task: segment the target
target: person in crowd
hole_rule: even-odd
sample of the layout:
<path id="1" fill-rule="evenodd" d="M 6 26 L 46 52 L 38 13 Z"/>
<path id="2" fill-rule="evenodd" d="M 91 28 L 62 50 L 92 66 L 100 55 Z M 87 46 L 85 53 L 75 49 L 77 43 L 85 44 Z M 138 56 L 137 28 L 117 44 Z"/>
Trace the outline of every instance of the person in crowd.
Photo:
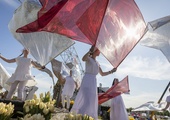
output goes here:
<path id="1" fill-rule="evenodd" d="M 74 71 L 70 70 L 70 75 L 65 77 L 65 78 L 62 76 L 60 72 L 59 71 L 57 76 L 60 82 L 60 83 L 64 85 L 61 95 L 62 107 L 63 107 L 62 111 L 65 112 L 69 112 L 70 104 L 70 98 L 72 97 L 75 90 L 76 88 L 77 90 L 78 86 L 76 82 L 74 80 L 72 76 L 72 72 Z M 65 107 L 65 100 L 67 104 Z"/>
<path id="2" fill-rule="evenodd" d="M 129 120 L 128 116 L 124 103 L 121 95 L 119 95 L 111 99 L 110 114 L 110 120 Z M 116 77 L 113 81 L 112 86 L 117 84 L 119 81 Z"/>
<path id="3" fill-rule="evenodd" d="M 96 120 L 98 119 L 98 99 L 96 75 L 97 75 L 99 72 L 101 76 L 105 76 L 110 74 L 116 71 L 118 69 L 114 68 L 110 71 L 106 72 L 103 72 L 99 64 L 96 60 L 96 57 L 99 56 L 100 52 L 98 49 L 93 46 L 92 46 L 90 50 L 84 55 L 82 59 L 85 63 L 85 73 L 83 77 L 81 85 L 72 108 L 71 111 L 72 112 L 79 114 L 85 115 L 85 114 L 92 117 Z"/>
<path id="4" fill-rule="evenodd" d="M 128 116 L 124 103 L 121 95 L 119 95 L 111 99 L 110 115 L 110 120 L 129 120 Z M 112 84 L 112 86 L 118 83 L 120 81 L 116 78 L 115 78 Z"/>
<path id="5" fill-rule="evenodd" d="M 167 110 L 170 106 L 170 95 L 168 95 L 166 98 L 166 103 L 167 101 L 165 108 L 161 109 L 164 111 Z M 169 93 L 170 93 L 170 87 L 169 89 Z"/>
<path id="6" fill-rule="evenodd" d="M 16 70 L 15 71 L 12 75 L 6 82 L 8 84 L 10 84 L 10 89 L 7 94 L 6 99 L 12 99 L 12 97 L 14 93 L 16 90 L 17 88 L 18 96 L 17 94 L 17 99 L 22 101 L 23 99 L 23 92 L 26 85 L 29 80 L 29 84 L 34 86 L 36 83 L 33 76 L 31 74 L 31 67 L 33 66 L 39 69 L 43 69 L 45 68 L 44 66 L 38 67 L 36 65 L 32 59 L 30 58 L 28 58 L 29 52 L 29 50 L 25 49 L 23 49 L 22 53 L 19 57 L 11 59 L 8 59 L 6 58 L 1 55 L 0 56 L 1 59 L 8 63 L 12 63 L 16 62 L 17 64 Z"/>

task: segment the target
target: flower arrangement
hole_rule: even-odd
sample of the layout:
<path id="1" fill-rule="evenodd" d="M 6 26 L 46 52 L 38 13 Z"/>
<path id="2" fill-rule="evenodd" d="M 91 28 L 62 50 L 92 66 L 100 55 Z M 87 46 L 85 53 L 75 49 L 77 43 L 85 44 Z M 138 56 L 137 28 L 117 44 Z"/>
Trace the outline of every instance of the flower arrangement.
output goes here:
<path id="1" fill-rule="evenodd" d="M 66 115 L 64 119 L 65 120 L 93 120 L 95 119 L 87 115 L 82 116 L 84 115 L 80 114 L 78 114 L 70 113 Z"/>
<path id="2" fill-rule="evenodd" d="M 34 120 L 49 120 L 51 119 L 51 115 L 54 110 L 54 105 L 56 101 L 51 99 L 50 92 L 47 92 L 47 94 L 46 92 L 44 97 L 43 93 L 40 94 L 40 98 L 37 98 L 36 94 L 32 100 L 29 100 L 25 101 L 24 108 L 24 118 L 26 118 L 22 120 L 24 120 L 27 119 L 25 120 L 29 120 L 30 117 L 30 119 L 31 120 L 32 120 L 31 118 L 37 118 Z"/>
<path id="3" fill-rule="evenodd" d="M 11 116 L 13 115 L 14 109 L 14 104 L 13 106 L 10 102 L 9 104 L 4 103 L 0 103 L 0 107 L 1 105 L 0 110 L 0 120 L 10 120 Z"/>

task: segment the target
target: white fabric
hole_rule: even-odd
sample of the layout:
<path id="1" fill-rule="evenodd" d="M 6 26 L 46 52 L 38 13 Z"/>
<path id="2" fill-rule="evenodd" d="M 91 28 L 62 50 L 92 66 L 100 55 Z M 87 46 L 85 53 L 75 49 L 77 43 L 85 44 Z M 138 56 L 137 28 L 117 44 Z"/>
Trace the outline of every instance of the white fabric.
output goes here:
<path id="1" fill-rule="evenodd" d="M 85 64 L 85 72 L 92 74 L 97 75 L 99 71 L 99 66 L 98 68 L 99 65 L 95 60 L 90 57 L 89 57 L 87 62 Z"/>
<path id="2" fill-rule="evenodd" d="M 21 27 L 37 19 L 37 13 L 41 8 L 42 7 L 37 1 L 29 0 L 25 0 L 21 5 L 15 12 L 8 26 L 10 31 L 16 39 L 17 40 L 26 48 L 30 50 L 31 55 L 36 59 L 36 61 L 42 65 L 45 65 L 58 55 L 69 47 L 73 44 L 74 44 L 74 41 L 69 38 L 66 37 L 58 34 L 42 31 L 43 32 L 24 33 L 16 33 L 16 30 Z"/>
<path id="3" fill-rule="evenodd" d="M 6 84 L 6 82 L 10 77 L 10 75 L 2 65 L 0 62 L 0 84 L 5 90 L 9 91 L 10 87 L 10 85 Z"/>
<path id="4" fill-rule="evenodd" d="M 166 102 L 170 102 L 170 94 L 168 97 L 167 95 Z"/>
<path id="5" fill-rule="evenodd" d="M 32 86 L 36 85 L 36 81 L 34 79 L 32 75 L 31 77 L 31 69 L 32 65 L 31 64 L 31 59 L 29 58 L 19 57 L 17 58 L 16 59 L 17 67 L 14 73 L 6 82 L 8 84 L 14 83 L 16 81 L 29 81 L 26 86 Z"/>
<path id="6" fill-rule="evenodd" d="M 128 116 L 124 103 L 121 95 L 117 96 L 116 97 L 111 99 L 110 115 L 110 120 L 129 120 L 128 117 Z"/>
<path id="7" fill-rule="evenodd" d="M 69 96 L 71 98 L 72 97 L 75 90 L 75 86 L 76 88 L 74 80 L 71 76 L 68 76 L 64 79 L 66 80 L 63 88 L 62 95 Z"/>
<path id="8" fill-rule="evenodd" d="M 99 68 L 98 63 L 93 59 L 89 57 L 88 61 L 86 61 L 86 65 L 85 74 L 82 81 L 80 88 L 80 89 L 77 95 L 73 106 L 71 110 L 71 112 L 75 112 L 76 113 L 85 115 L 86 114 L 92 117 L 96 120 L 98 119 L 98 99 L 97 90 L 96 75 L 98 74 Z"/>
<path id="9" fill-rule="evenodd" d="M 169 32 L 170 24 L 170 16 L 166 16 L 168 17 L 165 17 L 155 20 L 151 22 L 149 22 L 148 27 L 147 25 L 148 29 L 147 33 L 143 36 L 143 37 L 140 42 L 140 44 L 145 46 L 160 50 L 165 56 L 170 63 L 170 36 Z"/>
<path id="10" fill-rule="evenodd" d="M 160 104 L 152 102 L 154 101 L 149 101 L 151 102 L 148 102 L 144 104 L 143 104 L 140 106 L 132 110 L 133 111 L 161 111 L 165 106 L 165 102 L 160 103 Z"/>

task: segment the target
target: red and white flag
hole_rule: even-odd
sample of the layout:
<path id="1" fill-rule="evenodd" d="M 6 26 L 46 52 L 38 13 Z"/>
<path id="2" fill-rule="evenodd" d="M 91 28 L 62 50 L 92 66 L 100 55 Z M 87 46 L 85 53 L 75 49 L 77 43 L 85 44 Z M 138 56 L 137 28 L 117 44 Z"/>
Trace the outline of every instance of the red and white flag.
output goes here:
<path id="1" fill-rule="evenodd" d="M 98 104 L 101 104 L 109 100 L 110 99 L 115 97 L 123 93 L 125 93 L 129 92 L 129 87 L 128 76 L 126 76 L 123 80 L 118 83 L 114 85 L 104 93 L 99 95 L 98 96 Z"/>

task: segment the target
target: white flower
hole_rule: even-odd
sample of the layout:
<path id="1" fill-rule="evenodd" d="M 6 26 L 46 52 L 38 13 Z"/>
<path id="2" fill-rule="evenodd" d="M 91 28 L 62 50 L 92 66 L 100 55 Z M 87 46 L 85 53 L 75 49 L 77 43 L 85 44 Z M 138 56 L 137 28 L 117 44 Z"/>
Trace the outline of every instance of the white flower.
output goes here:
<path id="1" fill-rule="evenodd" d="M 39 108 L 42 109 L 45 107 L 45 104 L 42 102 L 39 103 Z"/>
<path id="2" fill-rule="evenodd" d="M 46 116 L 49 112 L 49 108 L 44 108 L 43 111 L 43 112 Z"/>

